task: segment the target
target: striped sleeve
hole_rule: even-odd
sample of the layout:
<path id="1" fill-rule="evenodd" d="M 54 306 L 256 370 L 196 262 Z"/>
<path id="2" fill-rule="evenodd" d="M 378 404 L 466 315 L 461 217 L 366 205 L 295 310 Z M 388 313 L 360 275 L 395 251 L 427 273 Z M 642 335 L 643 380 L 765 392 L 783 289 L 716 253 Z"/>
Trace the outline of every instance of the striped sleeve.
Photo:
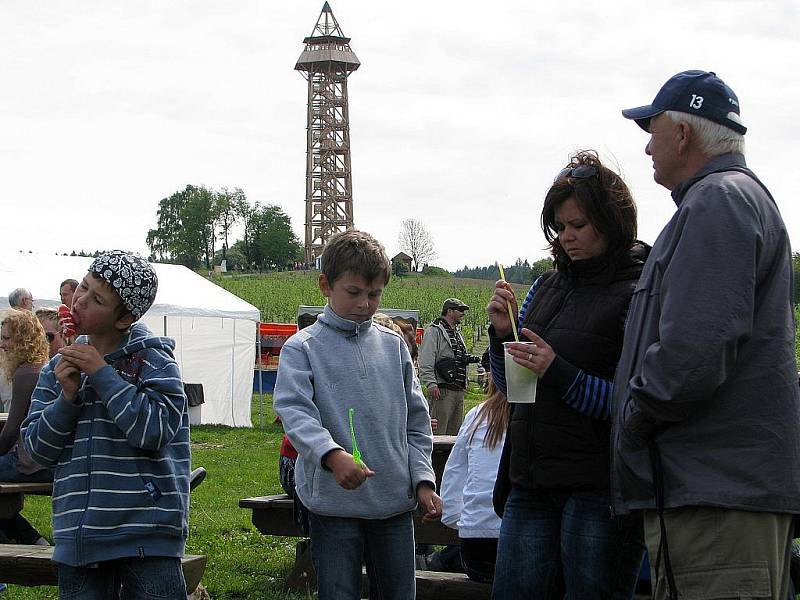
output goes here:
<path id="1" fill-rule="evenodd" d="M 557 354 L 542 378 L 542 382 L 557 390 L 561 390 L 563 400 L 570 406 L 582 414 L 597 419 L 606 420 L 610 418 L 611 399 L 613 394 L 613 385 L 612 381 L 588 374 L 583 370 L 571 364 Z"/>
<path id="2" fill-rule="evenodd" d="M 613 382 L 588 374 L 582 370 L 578 370 L 578 374 L 564 399 L 566 403 L 583 414 L 596 419 L 606 420 L 610 419 L 611 405 L 611 400 L 613 396 Z"/>
<path id="3" fill-rule="evenodd" d="M 610 419 L 611 400 L 613 393 L 613 382 L 587 373 L 557 355 L 542 378 L 542 382 L 561 390 L 563 400 L 570 406 L 584 415 L 598 419 L 606 420 Z M 501 340 L 490 336 L 490 361 L 492 377 L 496 386 L 506 395 L 506 385 L 502 342 L 510 339 Z M 520 309 L 518 320 L 518 331 L 521 329 L 541 280 L 539 277 L 529 289 Z"/>
<path id="4" fill-rule="evenodd" d="M 123 433 L 131 446 L 149 450 L 159 450 L 168 444 L 180 429 L 182 416 L 186 408 L 186 399 L 178 366 L 162 349 L 149 348 L 141 352 L 143 366 L 135 386 L 122 378 L 112 366 L 106 366 L 89 377 L 89 381 L 106 407 L 110 417 Z"/>
<path id="5" fill-rule="evenodd" d="M 45 467 L 53 468 L 57 465 L 60 456 L 65 447 L 72 442 L 81 407 L 66 400 L 61 392 L 61 388 L 55 377 L 53 369 L 60 359 L 58 354 L 51 362 L 42 369 L 36 387 L 33 392 L 29 412 L 21 428 L 22 438 L 26 449 L 32 460 Z M 85 384 L 85 376 L 81 384 L 81 389 Z"/>

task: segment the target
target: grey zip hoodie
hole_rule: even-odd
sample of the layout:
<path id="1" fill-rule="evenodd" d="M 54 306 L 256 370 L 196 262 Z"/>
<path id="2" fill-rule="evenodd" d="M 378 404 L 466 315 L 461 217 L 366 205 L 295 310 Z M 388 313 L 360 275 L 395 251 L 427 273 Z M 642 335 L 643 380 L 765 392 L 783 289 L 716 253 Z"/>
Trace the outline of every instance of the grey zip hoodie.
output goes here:
<path id="1" fill-rule="evenodd" d="M 416 505 L 416 487 L 427 481 L 433 488 L 435 479 L 431 464 L 432 436 L 427 402 L 422 394 L 405 342 L 398 334 L 371 321 L 356 323 L 340 317 L 327 305 L 316 323 L 291 336 L 283 346 L 273 399 L 276 413 L 281 417 L 286 434 L 299 453 L 295 473 L 297 494 L 302 503 L 313 513 L 329 516 L 374 519 L 383 519 L 414 509 Z M 347 490 L 338 485 L 332 472 L 322 465 L 322 459 L 330 450 L 341 449 L 353 454 L 348 415 L 348 408 L 354 408 L 354 430 L 363 461 L 376 473 L 355 490 Z"/>

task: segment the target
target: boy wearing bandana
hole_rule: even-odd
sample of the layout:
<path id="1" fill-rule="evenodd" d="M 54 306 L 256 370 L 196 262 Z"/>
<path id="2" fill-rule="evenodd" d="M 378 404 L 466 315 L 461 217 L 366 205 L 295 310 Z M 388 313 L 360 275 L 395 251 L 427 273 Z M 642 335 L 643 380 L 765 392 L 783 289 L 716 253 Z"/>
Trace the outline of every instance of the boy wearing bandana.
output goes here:
<path id="1" fill-rule="evenodd" d="M 180 563 L 188 531 L 190 451 L 187 405 L 178 366 L 173 358 L 174 340 L 156 336 L 143 324 L 137 322 L 154 302 L 158 281 L 154 270 L 145 260 L 118 250 L 97 257 L 75 292 L 71 309 L 78 336 L 75 344 L 65 348 L 43 368 L 22 431 L 26 448 L 35 462 L 54 470 L 53 515 L 54 560 L 58 563 L 59 598 L 66 599 L 151 598 L 186 600 L 186 590 Z"/>

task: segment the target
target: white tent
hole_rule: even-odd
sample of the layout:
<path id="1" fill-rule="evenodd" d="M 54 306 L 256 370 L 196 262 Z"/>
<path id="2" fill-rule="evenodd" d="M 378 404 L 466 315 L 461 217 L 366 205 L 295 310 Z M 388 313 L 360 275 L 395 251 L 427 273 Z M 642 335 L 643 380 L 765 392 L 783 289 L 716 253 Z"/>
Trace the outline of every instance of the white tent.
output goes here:
<path id="1" fill-rule="evenodd" d="M 154 306 L 143 316 L 143 321 L 158 335 L 166 335 L 176 340 L 176 355 L 185 383 L 199 383 L 203 385 L 205 404 L 190 408 L 190 418 L 193 424 L 221 424 L 233 426 L 251 426 L 251 405 L 257 326 L 260 317 L 258 309 L 183 266 L 155 263 L 154 267 L 159 278 L 159 287 Z M 51 256 L 27 253 L 0 252 L 0 309 L 8 308 L 8 293 L 22 286 L 33 293 L 35 308 L 55 307 L 60 303 L 59 284 L 66 278 L 82 279 L 93 259 L 81 257 Z"/>

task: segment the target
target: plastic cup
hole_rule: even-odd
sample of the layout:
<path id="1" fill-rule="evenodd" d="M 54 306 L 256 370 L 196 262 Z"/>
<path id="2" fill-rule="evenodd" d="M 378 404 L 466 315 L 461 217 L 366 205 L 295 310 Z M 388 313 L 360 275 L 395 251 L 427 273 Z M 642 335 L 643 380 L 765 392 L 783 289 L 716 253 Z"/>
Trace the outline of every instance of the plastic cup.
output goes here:
<path id="1" fill-rule="evenodd" d="M 507 401 L 514 403 L 535 403 L 538 376 L 533 371 L 515 362 L 508 350 L 509 344 L 516 343 L 524 344 L 531 347 L 534 345 L 533 342 L 504 342 L 504 355 L 505 373 L 507 392 Z"/>

